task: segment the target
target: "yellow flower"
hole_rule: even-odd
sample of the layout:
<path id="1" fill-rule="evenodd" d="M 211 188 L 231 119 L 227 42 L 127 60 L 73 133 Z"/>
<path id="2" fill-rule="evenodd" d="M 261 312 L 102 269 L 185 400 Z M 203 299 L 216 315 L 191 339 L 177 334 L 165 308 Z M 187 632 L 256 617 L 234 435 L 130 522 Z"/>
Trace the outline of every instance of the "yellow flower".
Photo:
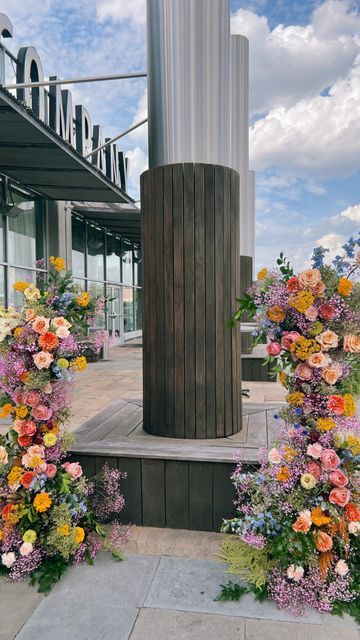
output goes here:
<path id="1" fill-rule="evenodd" d="M 356 403 L 355 403 L 353 395 L 349 393 L 345 394 L 344 393 L 343 399 L 344 397 L 345 405 L 344 416 L 349 417 L 351 417 L 355 415 L 356 411 Z"/>
<path id="2" fill-rule="evenodd" d="M 315 299 L 314 295 L 309 291 L 305 290 L 299 292 L 296 296 L 289 298 L 289 305 L 296 309 L 298 312 L 303 313 L 310 307 L 312 306 Z"/>
<path id="3" fill-rule="evenodd" d="M 54 269 L 58 272 L 62 271 L 66 269 L 66 264 L 63 258 L 51 256 L 49 260 L 50 264 L 54 267 Z"/>
<path id="4" fill-rule="evenodd" d="M 70 532 L 70 529 L 69 524 L 64 524 L 62 525 L 57 527 L 57 533 L 62 536 L 67 537 L 65 536 L 69 536 Z"/>
<path id="5" fill-rule="evenodd" d="M 317 352 L 321 350 L 320 345 L 313 339 L 308 339 L 303 336 L 300 336 L 297 341 L 290 346 L 290 350 L 298 359 L 303 360 L 307 360 L 312 354 Z"/>
<path id="6" fill-rule="evenodd" d="M 26 531 L 25 531 L 22 538 L 23 542 L 32 543 L 32 544 L 36 541 L 37 537 L 37 535 L 36 531 L 30 529 Z"/>
<path id="7" fill-rule="evenodd" d="M 264 280 L 268 272 L 267 268 L 263 268 L 258 272 L 257 277 L 258 280 Z"/>
<path id="8" fill-rule="evenodd" d="M 23 292 L 28 288 L 29 284 L 28 282 L 22 281 L 18 281 L 13 284 L 13 289 L 20 292 Z"/>
<path id="9" fill-rule="evenodd" d="M 305 395 L 301 392 L 293 392 L 286 395 L 286 401 L 290 404 L 296 406 L 302 406 L 304 399 Z"/>
<path id="10" fill-rule="evenodd" d="M 330 418 L 318 418 L 317 421 L 317 428 L 321 431 L 329 431 L 335 427 L 335 421 Z"/>
<path id="11" fill-rule="evenodd" d="M 284 448 L 284 452 L 283 456 L 285 460 L 290 461 L 297 456 L 297 451 L 291 447 L 287 445 Z"/>
<path id="12" fill-rule="evenodd" d="M 17 485 L 20 482 L 23 475 L 23 471 L 22 467 L 14 466 L 10 471 L 7 477 L 8 484 L 11 486 Z"/>
<path id="13" fill-rule="evenodd" d="M 76 543 L 78 544 L 82 543 L 85 537 L 85 532 L 83 528 L 77 526 L 75 529 L 75 535 Z"/>
<path id="14" fill-rule="evenodd" d="M 310 473 L 305 473 L 301 475 L 300 481 L 301 485 L 304 489 L 309 490 L 313 489 L 316 486 L 317 482 L 315 477 Z"/>
<path id="15" fill-rule="evenodd" d="M 3 538 L 3 532 L 4 531 L 0 530 L 0 542 Z"/>
<path id="16" fill-rule="evenodd" d="M 57 365 L 62 369 L 67 369 L 69 366 L 69 361 L 65 358 L 59 358 L 57 362 Z"/>
<path id="17" fill-rule="evenodd" d="M 44 461 L 43 460 L 39 455 L 34 455 L 29 462 L 28 461 L 27 467 L 31 468 L 35 468 L 42 465 Z"/>
<path id="18" fill-rule="evenodd" d="M 78 371 L 80 371 L 84 370 L 87 366 L 87 361 L 85 356 L 79 356 L 73 361 L 72 361 L 70 366 Z"/>
<path id="19" fill-rule="evenodd" d="M 279 374 L 279 378 L 281 385 L 285 387 L 286 389 L 287 383 L 287 376 L 284 371 L 281 371 Z"/>
<path id="20" fill-rule="evenodd" d="M 19 405 L 21 406 L 15 408 L 15 414 L 17 419 L 24 419 L 28 414 L 28 409 L 26 406 L 22 405 Z"/>
<path id="21" fill-rule="evenodd" d="M 57 438 L 55 434 L 53 433 L 46 433 L 43 438 L 44 445 L 47 447 L 51 447 L 54 446 L 57 441 Z"/>
<path id="22" fill-rule="evenodd" d="M 85 291 L 84 291 L 76 297 L 76 302 L 77 302 L 79 306 L 84 307 L 88 306 L 89 303 L 91 299 L 89 294 Z"/>
<path id="23" fill-rule="evenodd" d="M 7 418 L 10 414 L 11 413 L 13 408 L 11 404 L 9 403 L 7 403 L 3 405 L 0 410 L 0 418 Z"/>
<path id="24" fill-rule="evenodd" d="M 311 519 L 314 524 L 319 527 L 330 523 L 330 518 L 324 515 L 324 513 L 321 507 L 320 506 L 313 509 L 312 508 L 311 515 Z"/>
<path id="25" fill-rule="evenodd" d="M 350 294 L 353 287 L 353 284 L 349 279 L 345 278 L 341 278 L 339 279 L 338 288 L 338 293 L 344 297 L 348 297 Z"/>
<path id="26" fill-rule="evenodd" d="M 25 298 L 29 301 L 33 301 L 39 299 L 41 295 L 39 290 L 35 285 L 35 284 L 30 283 L 26 289 L 24 290 L 24 294 Z"/>
<path id="27" fill-rule="evenodd" d="M 274 322 L 280 322 L 285 318 L 285 314 L 284 310 L 280 307 L 276 305 L 275 306 L 270 308 L 267 315 L 268 315 L 269 319 Z"/>
<path id="28" fill-rule="evenodd" d="M 354 456 L 359 455 L 360 455 L 360 438 L 355 437 L 350 435 L 347 438 L 346 444 L 348 449 L 349 449 Z"/>
<path id="29" fill-rule="evenodd" d="M 289 479 L 290 477 L 290 472 L 287 466 L 282 466 L 280 470 L 277 474 L 276 476 L 279 481 L 283 482 Z"/>
<path id="30" fill-rule="evenodd" d="M 14 331 L 14 336 L 16 339 L 20 337 L 24 331 L 24 328 L 22 327 L 16 327 Z"/>
<path id="31" fill-rule="evenodd" d="M 44 492 L 38 494 L 35 498 L 33 502 L 34 507 L 37 511 L 41 513 L 44 512 L 49 509 L 52 503 L 51 497 L 50 497 L 48 493 Z"/>

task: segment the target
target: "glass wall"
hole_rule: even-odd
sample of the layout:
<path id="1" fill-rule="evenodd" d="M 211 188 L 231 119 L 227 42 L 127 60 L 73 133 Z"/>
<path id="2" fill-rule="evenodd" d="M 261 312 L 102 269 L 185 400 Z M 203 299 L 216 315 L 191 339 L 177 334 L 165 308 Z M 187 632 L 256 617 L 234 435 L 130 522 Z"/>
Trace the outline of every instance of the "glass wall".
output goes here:
<path id="1" fill-rule="evenodd" d="M 106 328 L 111 333 L 119 336 L 142 328 L 141 262 L 141 251 L 138 245 L 83 217 L 75 212 L 72 217 L 72 246 L 73 274 L 81 287 L 87 290 L 92 294 L 114 297 L 123 303 L 118 311 L 115 304 L 110 303 L 105 315 L 99 315 L 96 324 L 97 328 Z M 122 322 L 122 328 L 115 328 Z"/>

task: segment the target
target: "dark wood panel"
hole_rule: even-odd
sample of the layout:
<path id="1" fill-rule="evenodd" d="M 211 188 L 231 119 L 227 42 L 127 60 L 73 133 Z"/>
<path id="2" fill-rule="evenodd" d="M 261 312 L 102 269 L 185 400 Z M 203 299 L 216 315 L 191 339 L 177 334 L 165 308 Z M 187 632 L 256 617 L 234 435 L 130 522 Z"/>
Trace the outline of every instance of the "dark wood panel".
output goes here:
<path id="1" fill-rule="evenodd" d="M 224 219 L 225 175 L 229 171 L 223 167 L 215 166 L 215 184 L 214 188 L 215 194 L 214 226 L 215 240 L 214 244 L 215 252 L 215 359 L 216 363 L 215 367 L 216 383 L 215 388 L 216 410 L 216 437 L 223 437 L 226 435 L 225 428 L 225 373 L 224 350 L 224 338 L 225 328 L 223 316 L 224 310 L 224 254 L 226 242 L 225 239 L 225 231 L 230 232 L 224 224 Z"/>
<path id="2" fill-rule="evenodd" d="M 228 519 L 236 516 L 234 504 L 235 496 L 235 491 L 231 479 L 231 475 L 235 468 L 235 463 L 234 465 L 226 463 L 213 463 L 213 515 L 212 530 L 216 531 L 220 530 L 223 519 Z"/>
<path id="3" fill-rule="evenodd" d="M 166 526 L 172 528 L 189 529 L 189 463 L 185 461 L 168 461 L 165 462 L 165 498 Z"/>
<path id="4" fill-rule="evenodd" d="M 235 307 L 235 302 L 232 298 L 232 293 L 231 282 L 232 278 L 231 263 L 231 252 L 232 232 L 231 221 L 230 198 L 231 198 L 230 189 L 231 182 L 230 177 L 230 171 L 225 171 L 224 176 L 224 284 L 223 282 L 224 290 L 223 319 L 225 335 L 224 340 L 224 378 L 225 382 L 224 387 L 225 425 L 225 435 L 233 434 L 232 390 L 232 342 L 231 329 L 227 326 Z"/>
<path id="5" fill-rule="evenodd" d="M 205 222 L 205 323 L 205 337 L 206 345 L 205 349 L 206 361 L 206 369 L 205 373 L 206 385 L 206 438 L 216 438 L 216 334 L 215 311 L 215 232 L 214 218 L 215 214 L 214 208 L 215 188 L 215 173 L 213 165 L 204 165 L 204 188 L 205 200 L 204 204 L 205 214 L 204 218 Z"/>
<path id="6" fill-rule="evenodd" d="M 117 460 L 117 466 L 119 470 L 127 473 L 127 478 L 122 481 L 122 490 L 125 500 L 125 506 L 121 514 L 121 522 L 128 524 L 135 524 L 140 525 L 143 523 L 142 504 L 142 475 L 141 460 L 136 458 L 131 458 L 119 457 Z"/>
<path id="7" fill-rule="evenodd" d="M 186 428 L 186 438 L 195 438 L 196 433 L 195 426 L 195 360 L 194 356 L 195 352 L 195 292 L 194 235 L 194 164 L 185 164 L 184 169 L 184 287 L 184 349 L 185 353 L 184 372 L 184 391 L 185 395 L 184 416 Z"/>
<path id="8" fill-rule="evenodd" d="M 194 206 L 195 226 L 194 231 L 195 253 L 195 281 L 194 285 L 195 289 L 195 376 L 196 396 L 195 400 L 196 420 L 196 438 L 206 438 L 206 414 L 205 373 L 206 366 L 205 351 L 205 252 L 204 218 L 205 216 L 204 195 L 204 173 L 202 165 L 195 165 L 194 172 Z"/>
<path id="9" fill-rule="evenodd" d="M 164 323 L 164 235 L 164 172 L 162 168 L 159 172 L 158 178 L 155 182 L 155 231 L 154 236 L 156 267 L 155 271 L 153 275 L 155 282 L 156 294 L 152 305 L 156 304 L 156 322 L 155 330 L 156 332 L 156 357 L 157 361 L 156 374 L 156 394 L 153 400 L 155 405 L 156 425 L 156 431 L 158 435 L 163 436 L 166 432 L 164 395 L 165 393 L 165 380 L 164 361 L 165 353 L 164 332 L 165 328 Z"/>
<path id="10" fill-rule="evenodd" d="M 175 415 L 175 426 L 174 433 L 175 437 L 181 438 L 185 438 L 184 403 L 185 399 L 184 394 L 184 288 L 184 216 L 183 218 L 184 196 L 183 165 L 173 165 L 173 207 L 174 269 L 174 310 L 175 314 L 174 321 L 174 376 L 175 380 L 174 391 Z"/>
<path id="11" fill-rule="evenodd" d="M 172 205 L 173 201 L 172 180 L 172 166 L 166 166 L 164 169 L 164 275 L 164 319 L 165 325 L 164 329 L 165 343 L 164 371 L 165 383 L 165 395 L 164 399 L 166 434 L 169 437 L 174 437 L 174 423 L 175 419 L 174 408 L 174 318 L 175 314 L 174 309 L 174 266 L 173 243 L 173 218 Z"/>
<path id="12" fill-rule="evenodd" d="M 165 526 L 166 521 L 165 512 L 165 462 L 162 460 L 142 459 L 142 496 L 143 524 L 146 526 L 156 526 L 161 527 Z"/>
<path id="13" fill-rule="evenodd" d="M 193 530 L 202 530 L 211 531 L 213 526 L 213 510 L 212 506 L 213 486 L 213 474 L 212 463 L 205 463 L 189 462 L 189 528 Z"/>

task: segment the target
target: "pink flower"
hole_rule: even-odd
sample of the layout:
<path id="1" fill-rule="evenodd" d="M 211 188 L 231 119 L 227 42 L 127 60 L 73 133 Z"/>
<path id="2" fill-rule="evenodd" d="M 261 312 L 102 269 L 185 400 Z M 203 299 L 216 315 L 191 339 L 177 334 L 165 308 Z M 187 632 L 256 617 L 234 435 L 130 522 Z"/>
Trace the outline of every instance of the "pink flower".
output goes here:
<path id="1" fill-rule="evenodd" d="M 30 542 L 24 542 L 20 547 L 19 549 L 20 555 L 25 557 L 30 555 L 32 553 L 33 549 L 33 544 Z"/>
<path id="2" fill-rule="evenodd" d="M 64 326 L 61 326 L 55 330 L 57 331 L 55 332 L 57 337 L 63 339 L 69 336 L 70 334 L 69 330 Z"/>
<path id="3" fill-rule="evenodd" d="M 22 462 L 23 466 L 28 467 L 31 463 L 31 462 L 34 457 L 38 457 L 42 459 L 44 458 L 45 452 L 44 447 L 41 445 L 32 445 L 22 457 Z"/>
<path id="4" fill-rule="evenodd" d="M 278 449 L 274 448 L 272 448 L 268 453 L 268 460 L 269 462 L 274 464 L 278 464 L 281 462 L 282 458 L 281 454 Z"/>
<path id="5" fill-rule="evenodd" d="M 301 273 L 300 273 L 298 277 L 301 287 L 305 289 L 310 289 L 312 292 L 316 286 L 322 281 L 321 274 L 319 269 L 309 269 Z"/>
<path id="6" fill-rule="evenodd" d="M 23 424 L 20 429 L 20 435 L 33 436 L 35 433 L 37 429 L 36 425 L 34 421 L 29 420 L 27 421 L 23 421 Z"/>
<path id="7" fill-rule="evenodd" d="M 33 360 L 36 367 L 41 370 L 42 369 L 48 369 L 54 358 L 54 356 L 53 355 L 46 351 L 41 351 L 39 352 L 33 356 Z"/>
<path id="8" fill-rule="evenodd" d="M 307 454 L 313 458 L 318 459 L 320 459 L 322 454 L 323 448 L 319 443 L 315 443 L 307 446 Z"/>
<path id="9" fill-rule="evenodd" d="M 57 471 L 57 466 L 51 463 L 48 463 L 46 467 L 45 473 L 48 478 L 52 478 L 56 475 Z"/>
<path id="10" fill-rule="evenodd" d="M 348 571 L 349 573 L 349 567 L 345 561 L 346 560 L 340 559 L 335 566 L 334 570 L 338 575 L 343 576 L 347 575 Z"/>
<path id="11" fill-rule="evenodd" d="M 274 356 L 276 356 L 280 354 L 281 350 L 281 345 L 277 342 L 272 342 L 266 346 L 266 349 L 269 355 Z"/>
<path id="12" fill-rule="evenodd" d="M 355 535 L 360 532 L 360 522 L 350 522 L 348 526 L 348 532 Z"/>
<path id="13" fill-rule="evenodd" d="M 306 470 L 307 472 L 312 474 L 316 479 L 319 479 L 321 474 L 321 468 L 320 464 L 314 461 L 312 462 L 311 462 L 307 465 Z"/>
<path id="14" fill-rule="evenodd" d="M 349 502 L 351 495 L 349 490 L 345 488 L 335 488 L 330 492 L 329 499 L 331 503 L 340 507 L 345 507 L 348 502 Z"/>
<path id="15" fill-rule="evenodd" d="M 25 421 L 26 420 L 15 419 L 13 422 L 12 428 L 19 434 L 20 434 L 24 425 Z"/>
<path id="16" fill-rule="evenodd" d="M 2 564 L 8 568 L 9 568 L 15 563 L 16 559 L 15 553 L 13 552 L 9 552 L 7 553 L 3 553 L 1 556 L 1 558 Z"/>
<path id="17" fill-rule="evenodd" d="M 33 390 L 31 390 L 27 392 L 25 399 L 26 404 L 32 407 L 36 406 L 39 403 L 40 399 L 40 395 L 37 391 Z"/>
<path id="18" fill-rule="evenodd" d="M 52 409 L 42 404 L 38 404 L 33 410 L 32 413 L 34 417 L 37 421 L 46 421 L 51 419 L 53 413 Z"/>
<path id="19" fill-rule="evenodd" d="M 66 472 L 70 474 L 72 480 L 79 478 L 82 474 L 83 473 L 82 468 L 78 462 L 71 463 L 67 462 L 62 465 L 62 466 L 66 471 Z"/>
<path id="20" fill-rule="evenodd" d="M 40 334 L 44 333 L 48 330 L 50 322 L 50 320 L 49 319 L 42 316 L 37 316 L 33 322 L 32 323 L 32 328 L 35 332 Z"/>
<path id="21" fill-rule="evenodd" d="M 330 330 L 327 330 L 323 332 L 316 336 L 316 341 L 321 345 L 322 349 L 326 351 L 327 350 L 338 347 L 339 338 L 338 335 L 334 332 Z"/>
<path id="22" fill-rule="evenodd" d="M 349 481 L 348 477 L 340 470 L 338 469 L 329 474 L 329 479 L 331 483 L 337 487 L 344 488 L 342 487 L 348 486 L 347 485 Z"/>
<path id="23" fill-rule="evenodd" d="M 281 340 L 281 346 L 285 349 L 290 350 L 291 345 L 295 343 L 301 337 L 299 333 L 296 331 L 290 331 L 292 332 L 287 332 L 283 334 L 283 336 Z"/>
<path id="24" fill-rule="evenodd" d="M 323 466 L 326 471 L 335 471 L 340 464 L 340 459 L 339 457 L 333 449 L 324 449 L 321 455 L 321 461 Z"/>
<path id="25" fill-rule="evenodd" d="M 318 352 L 314 353 L 309 357 L 307 361 L 309 365 L 310 365 L 314 368 L 322 368 L 327 367 L 330 363 L 330 359 L 328 355 L 323 353 L 324 352 Z"/>
<path id="26" fill-rule="evenodd" d="M 312 322 L 313 322 L 317 319 L 318 315 L 318 311 L 316 307 L 312 306 L 306 310 L 304 314 L 307 319 Z"/>
<path id="27" fill-rule="evenodd" d="M 298 364 L 295 370 L 295 375 L 301 379 L 301 380 L 306 381 L 310 380 L 313 376 L 313 372 L 311 368 L 305 364 L 303 363 L 299 363 L 301 364 Z"/>
<path id="28" fill-rule="evenodd" d="M 335 318 L 336 317 L 338 313 L 337 309 L 333 304 L 329 303 L 323 303 L 319 309 L 319 313 L 322 318 L 327 320 L 331 320 Z"/>
<path id="29" fill-rule="evenodd" d="M 51 322 L 53 326 L 57 328 L 64 327 L 67 329 L 68 329 L 72 326 L 70 322 L 66 319 L 63 317 L 54 317 Z"/>
<path id="30" fill-rule="evenodd" d="M 296 581 L 294 582 L 299 582 L 302 578 L 304 574 L 304 570 L 301 566 L 293 564 L 288 567 L 287 572 L 287 577 L 290 579 Z"/>

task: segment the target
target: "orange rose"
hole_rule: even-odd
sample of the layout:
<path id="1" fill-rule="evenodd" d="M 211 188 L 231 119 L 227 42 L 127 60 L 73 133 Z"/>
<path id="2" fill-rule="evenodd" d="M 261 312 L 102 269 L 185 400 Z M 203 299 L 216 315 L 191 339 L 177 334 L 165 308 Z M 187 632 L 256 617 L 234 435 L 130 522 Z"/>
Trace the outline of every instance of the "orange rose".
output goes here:
<path id="1" fill-rule="evenodd" d="M 360 511 L 356 504 L 354 503 L 350 503 L 350 502 L 346 505 L 345 509 L 346 519 L 350 522 L 356 522 L 360 521 Z"/>
<path id="2" fill-rule="evenodd" d="M 316 548 L 321 552 L 325 552 L 331 550 L 333 545 L 332 538 L 326 533 L 322 531 L 318 531 L 315 538 L 316 544 Z"/>
<path id="3" fill-rule="evenodd" d="M 344 351 L 351 353 L 360 353 L 360 336 L 357 336 L 353 334 L 348 334 L 344 336 L 343 347 Z"/>
<path id="4" fill-rule="evenodd" d="M 322 373 L 322 376 L 326 383 L 330 385 L 335 385 L 339 378 L 342 374 L 342 368 L 339 364 L 335 364 L 327 368 L 326 367 Z"/>
<path id="5" fill-rule="evenodd" d="M 311 524 L 308 519 L 301 516 L 298 516 L 298 517 L 295 522 L 292 526 L 292 529 L 296 532 L 306 533 L 310 530 Z"/>
<path id="6" fill-rule="evenodd" d="M 54 349 L 58 346 L 59 342 L 58 338 L 57 337 L 54 333 L 46 331 L 46 332 L 41 335 L 38 341 L 39 346 L 46 351 L 50 351 Z"/>
<path id="7" fill-rule="evenodd" d="M 29 488 L 31 484 L 35 477 L 35 473 L 31 471 L 26 471 L 28 472 L 25 472 L 21 479 L 21 484 L 27 489 Z"/>
<path id="8" fill-rule="evenodd" d="M 32 309 L 27 309 L 25 313 L 25 318 L 27 322 L 30 322 L 34 320 L 36 316 L 36 314 L 34 310 Z"/>

